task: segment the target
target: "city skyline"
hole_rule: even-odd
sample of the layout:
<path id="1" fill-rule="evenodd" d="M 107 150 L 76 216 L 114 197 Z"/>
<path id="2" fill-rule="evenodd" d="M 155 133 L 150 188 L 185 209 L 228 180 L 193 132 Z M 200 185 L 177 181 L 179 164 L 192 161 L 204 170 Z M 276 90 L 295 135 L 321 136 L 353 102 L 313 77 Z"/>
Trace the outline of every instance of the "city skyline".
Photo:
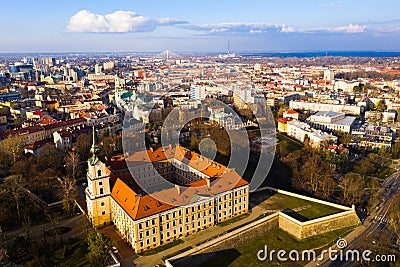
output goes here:
<path id="1" fill-rule="evenodd" d="M 144 4 L 131 1 L 86 1 L 82 3 L 72 3 L 68 1 L 60 1 L 55 7 L 48 1 L 33 2 L 25 1 L 10 2 L 3 6 L 3 20 L 8 22 L 8 26 L 3 28 L 4 40 L 0 45 L 0 53 L 25 52 L 129 52 L 133 51 L 142 52 L 161 51 L 167 49 L 178 51 L 218 52 L 227 50 L 227 42 L 230 42 L 232 52 L 249 51 L 281 52 L 304 51 L 399 51 L 397 44 L 400 39 L 400 18 L 396 13 L 400 5 L 397 1 L 384 1 L 378 4 L 371 1 L 309 1 L 300 3 L 288 1 L 286 5 L 267 1 L 220 1 L 216 2 L 206 1 L 188 4 L 180 1 L 168 1 L 152 0 Z"/>

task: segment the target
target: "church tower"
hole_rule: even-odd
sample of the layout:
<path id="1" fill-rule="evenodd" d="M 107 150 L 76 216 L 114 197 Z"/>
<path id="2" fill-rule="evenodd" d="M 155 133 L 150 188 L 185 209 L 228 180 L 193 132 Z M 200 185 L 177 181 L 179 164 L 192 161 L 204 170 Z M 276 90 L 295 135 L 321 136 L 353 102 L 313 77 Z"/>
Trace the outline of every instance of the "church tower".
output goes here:
<path id="1" fill-rule="evenodd" d="M 115 91 L 114 96 L 115 94 L 114 98 L 115 104 L 118 108 L 120 104 L 119 105 L 121 98 L 121 93 L 120 89 L 121 89 L 120 79 L 118 75 L 115 75 L 114 79 L 115 85 L 114 84 Z"/>
<path id="2" fill-rule="evenodd" d="M 85 191 L 86 195 L 86 201 L 88 213 L 88 216 L 94 228 L 107 224 L 111 222 L 111 205 L 110 196 L 111 190 L 109 181 L 110 177 L 104 161 L 99 158 L 99 148 L 96 144 L 95 137 L 95 129 L 93 126 L 93 141 L 92 146 L 90 151 L 92 156 L 88 160 L 87 183 L 87 187 Z"/>

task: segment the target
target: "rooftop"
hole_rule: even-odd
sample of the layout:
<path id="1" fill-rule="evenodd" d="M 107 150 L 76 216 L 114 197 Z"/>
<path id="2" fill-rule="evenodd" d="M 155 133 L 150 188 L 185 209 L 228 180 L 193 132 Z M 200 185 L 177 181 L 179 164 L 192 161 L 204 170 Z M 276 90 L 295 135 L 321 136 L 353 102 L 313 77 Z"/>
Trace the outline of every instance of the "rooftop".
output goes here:
<path id="1" fill-rule="evenodd" d="M 234 171 L 229 171 L 211 182 L 210 187 L 208 187 L 205 179 L 191 183 L 185 186 L 180 186 L 180 191 L 176 188 L 171 188 L 148 195 L 139 195 L 120 179 L 117 179 L 112 191 L 111 195 L 124 210 L 129 214 L 132 219 L 137 220 L 165 211 L 175 208 L 175 207 L 187 205 L 199 201 L 197 200 L 207 199 L 226 191 L 247 185 L 249 183 L 244 180 Z M 173 205 L 161 202 L 159 199 L 168 199 Z"/>
<path id="2" fill-rule="evenodd" d="M 168 159 L 174 159 L 184 163 L 207 175 L 210 179 L 209 187 L 206 178 L 183 186 L 179 186 L 179 190 L 175 187 L 156 192 L 152 194 L 140 195 L 133 190 L 137 189 L 125 183 L 131 179 L 124 179 L 125 182 L 118 177 L 115 182 L 111 195 L 124 210 L 135 220 L 143 218 L 180 206 L 187 205 L 213 196 L 232 189 L 248 185 L 247 181 L 243 180 L 237 172 L 178 145 L 162 147 L 137 152 L 126 158 L 127 166 L 136 166 L 152 162 L 162 161 Z M 111 165 L 117 165 L 124 166 L 121 163 L 123 157 L 119 157 L 107 162 Z M 167 200 L 168 204 L 159 200 Z"/>

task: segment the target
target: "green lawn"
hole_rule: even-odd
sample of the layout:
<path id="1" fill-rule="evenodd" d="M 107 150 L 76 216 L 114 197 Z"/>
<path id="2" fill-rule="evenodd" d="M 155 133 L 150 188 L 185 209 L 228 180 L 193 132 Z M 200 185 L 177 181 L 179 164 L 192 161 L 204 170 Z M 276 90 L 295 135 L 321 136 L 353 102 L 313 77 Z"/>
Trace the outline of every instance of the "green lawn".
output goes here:
<path id="1" fill-rule="evenodd" d="M 283 141 L 287 141 L 288 145 L 288 149 L 290 153 L 294 151 L 302 148 L 304 146 L 298 141 L 296 141 L 289 137 L 280 133 L 276 133 L 276 136 L 279 140 L 279 142 Z M 279 146 L 279 143 L 278 144 Z"/>
<path id="2" fill-rule="evenodd" d="M 339 230 L 299 241 L 281 229 L 277 229 L 269 232 L 263 236 L 247 243 L 234 249 L 230 249 L 219 252 L 216 256 L 210 259 L 200 266 L 211 267 L 216 266 L 220 267 L 225 266 L 233 267 L 240 266 L 304 266 L 306 262 L 295 262 L 291 261 L 285 262 L 279 262 L 276 258 L 276 252 L 273 262 L 269 261 L 269 259 L 263 262 L 257 259 L 257 255 L 258 251 L 263 249 L 266 244 L 269 251 L 274 250 L 278 251 L 281 250 L 289 251 L 295 249 L 300 253 L 304 250 L 314 249 L 316 251 L 316 255 L 319 255 L 320 251 L 329 247 L 334 244 L 339 237 L 345 236 L 353 230 L 353 227 Z"/>
<path id="3" fill-rule="evenodd" d="M 267 190 L 259 192 L 250 195 L 250 201 L 254 203 L 258 203 L 263 208 L 267 210 L 274 211 L 283 210 L 287 209 L 292 210 L 300 208 L 304 208 L 302 210 L 293 212 L 287 212 L 287 214 L 301 221 L 305 221 L 310 220 L 329 215 L 336 213 L 343 211 L 342 210 L 329 206 L 313 202 L 290 196 L 284 195 L 285 194 L 274 193 L 273 195 L 269 195 Z"/>

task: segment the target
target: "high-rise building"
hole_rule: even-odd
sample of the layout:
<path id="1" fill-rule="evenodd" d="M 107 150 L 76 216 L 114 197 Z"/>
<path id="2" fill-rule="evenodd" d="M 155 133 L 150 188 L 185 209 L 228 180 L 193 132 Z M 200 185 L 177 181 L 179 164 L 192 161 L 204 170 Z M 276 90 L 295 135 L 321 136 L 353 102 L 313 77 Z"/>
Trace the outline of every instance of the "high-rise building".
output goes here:
<path id="1" fill-rule="evenodd" d="M 253 96 L 251 88 L 234 88 L 233 96 L 234 104 L 234 105 L 240 109 L 245 107 L 246 105 L 255 103 L 254 102 L 254 96 Z"/>
<path id="2" fill-rule="evenodd" d="M 334 71 L 329 69 L 327 70 L 325 70 L 324 73 L 324 79 L 326 82 L 330 82 L 334 80 Z"/>
<path id="3" fill-rule="evenodd" d="M 102 72 L 102 66 L 98 64 L 96 64 L 95 67 L 95 74 L 101 74 Z"/>
<path id="4" fill-rule="evenodd" d="M 206 92 L 205 87 L 201 86 L 191 86 L 190 89 L 190 99 L 194 99 L 201 100 L 205 99 L 206 95 Z"/>
<path id="5" fill-rule="evenodd" d="M 78 81 L 79 77 L 78 76 L 78 72 L 74 69 L 69 69 L 69 76 L 70 80 L 74 81 Z"/>
<path id="6" fill-rule="evenodd" d="M 104 62 L 103 65 L 103 70 L 105 71 L 109 71 L 114 69 L 115 65 L 116 64 L 112 61 L 108 62 Z"/>
<path id="7" fill-rule="evenodd" d="M 54 57 L 49 57 L 44 59 L 44 64 L 47 64 L 45 65 L 52 67 L 50 66 L 55 66 L 56 61 Z"/>

